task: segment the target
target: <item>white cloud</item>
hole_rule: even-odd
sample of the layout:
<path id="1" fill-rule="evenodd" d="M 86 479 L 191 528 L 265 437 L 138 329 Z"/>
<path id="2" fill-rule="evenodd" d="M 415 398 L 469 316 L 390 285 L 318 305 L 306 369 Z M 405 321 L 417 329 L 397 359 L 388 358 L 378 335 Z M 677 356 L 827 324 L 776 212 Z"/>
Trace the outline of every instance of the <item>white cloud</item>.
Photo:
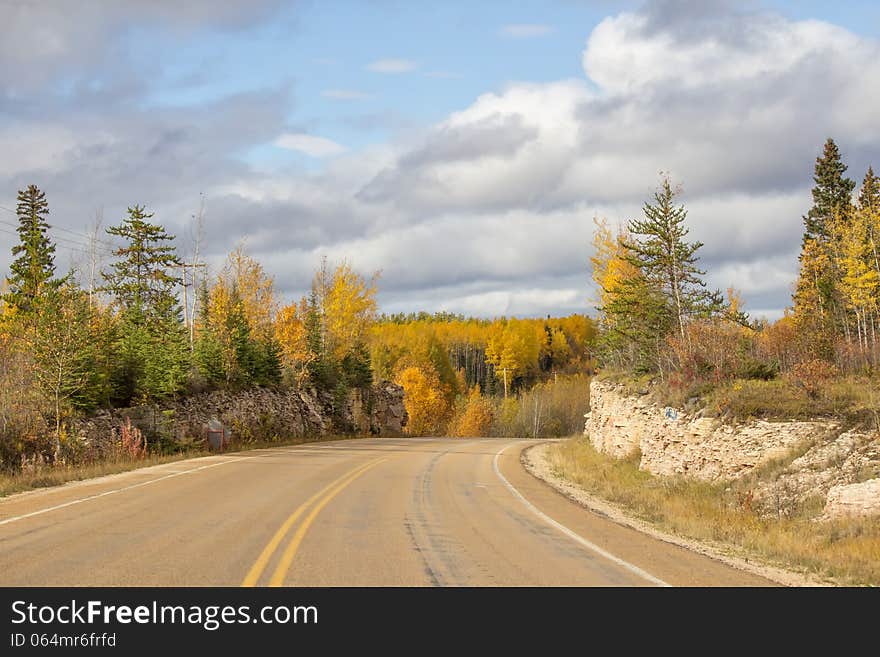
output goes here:
<path id="1" fill-rule="evenodd" d="M 318 158 L 327 157 L 338 155 L 346 151 L 345 147 L 329 139 L 311 135 L 299 133 L 287 133 L 278 137 L 275 141 L 275 145 L 286 149 L 298 151 L 310 156 Z"/>
<path id="2" fill-rule="evenodd" d="M 368 70 L 373 72 L 387 74 L 400 74 L 413 71 L 418 68 L 418 64 L 413 61 L 405 59 L 381 59 L 371 62 L 367 67 Z"/>
<path id="3" fill-rule="evenodd" d="M 544 24 L 508 24 L 501 27 L 500 32 L 507 37 L 518 38 L 531 38 L 540 37 L 548 35 L 554 31 L 554 27 Z"/>
<path id="4" fill-rule="evenodd" d="M 639 215 L 664 170 L 683 185 L 691 239 L 704 241 L 701 259 L 712 287 L 742 289 L 747 307 L 775 317 L 790 301 L 804 214 L 809 206 L 812 167 L 826 137 L 833 135 L 857 178 L 880 151 L 876 112 L 880 102 L 880 43 L 829 24 L 722 10 L 658 12 L 648 8 L 605 19 L 585 40 L 582 77 L 543 83 L 515 83 L 483 94 L 433 126 L 418 131 L 408 128 L 394 141 L 351 152 L 327 138 L 285 131 L 290 112 L 281 93 L 272 101 L 254 96 L 244 107 L 206 108 L 199 114 L 86 110 L 51 120 L 25 115 L 0 135 L 7 156 L 0 168 L 3 189 L 13 190 L 37 177 L 73 227 L 81 230 L 95 200 L 116 189 L 116 217 L 130 198 L 144 199 L 162 220 L 188 216 L 201 190 L 208 199 L 210 258 L 228 249 L 230 236 L 247 235 L 249 246 L 288 296 L 304 292 L 320 255 L 348 259 L 362 272 L 383 269 L 380 296 L 383 310 L 446 309 L 483 315 L 502 313 L 528 315 L 589 310 L 589 244 L 594 214 L 618 223 Z M 256 173 L 234 156 L 251 144 L 274 140 L 278 146 L 329 159 L 319 172 Z M 380 72 L 414 71 L 415 62 L 388 60 L 373 63 Z M 350 90 L 327 89 L 341 100 Z"/>
<path id="5" fill-rule="evenodd" d="M 343 89 L 328 89 L 321 92 L 322 97 L 338 100 L 347 101 L 366 100 L 372 98 L 371 94 L 364 92 L 355 90 Z"/>

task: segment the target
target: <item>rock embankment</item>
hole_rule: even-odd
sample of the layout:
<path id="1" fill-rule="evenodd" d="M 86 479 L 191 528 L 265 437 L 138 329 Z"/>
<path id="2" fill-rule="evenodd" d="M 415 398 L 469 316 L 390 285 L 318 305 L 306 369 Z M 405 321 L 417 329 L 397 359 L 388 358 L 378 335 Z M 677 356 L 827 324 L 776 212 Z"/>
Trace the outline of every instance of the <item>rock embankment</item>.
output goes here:
<path id="1" fill-rule="evenodd" d="M 221 425 L 232 438 L 242 441 L 265 440 L 344 434 L 400 436 L 408 418 L 403 404 L 403 388 L 391 382 L 379 382 L 368 390 L 352 390 L 342 404 L 330 394 L 308 389 L 294 387 L 282 389 L 256 388 L 237 392 L 215 391 L 196 394 L 161 404 L 100 411 L 91 417 L 79 420 L 72 431 L 83 444 L 99 447 L 114 436 L 128 419 L 152 440 L 173 441 L 182 444 L 205 441 L 207 427 Z"/>
<path id="2" fill-rule="evenodd" d="M 597 450 L 618 458 L 627 458 L 639 453 L 639 468 L 661 476 L 682 475 L 708 481 L 729 481 L 745 476 L 759 466 L 778 460 L 784 463 L 771 481 L 759 481 L 754 492 L 756 499 L 766 511 L 784 515 L 811 497 L 828 496 L 825 517 L 834 517 L 843 513 L 864 513 L 880 507 L 880 485 L 863 480 L 880 472 L 880 442 L 877 435 L 850 431 L 842 433 L 839 424 L 831 421 L 788 421 L 782 422 L 754 421 L 736 426 L 725 424 L 720 419 L 690 415 L 683 410 L 659 406 L 646 394 L 632 395 L 620 384 L 594 379 L 590 387 L 590 407 L 584 432 Z"/>

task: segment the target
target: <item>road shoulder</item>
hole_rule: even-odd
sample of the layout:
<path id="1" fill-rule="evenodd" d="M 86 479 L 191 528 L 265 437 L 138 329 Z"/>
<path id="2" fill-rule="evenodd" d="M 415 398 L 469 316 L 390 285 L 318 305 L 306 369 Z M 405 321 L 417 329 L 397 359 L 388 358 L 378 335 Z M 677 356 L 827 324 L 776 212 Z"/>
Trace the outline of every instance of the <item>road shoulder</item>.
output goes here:
<path id="1" fill-rule="evenodd" d="M 633 517 L 620 507 L 589 493 L 582 488 L 556 475 L 547 463 L 546 452 L 554 441 L 546 441 L 532 445 L 526 445 L 520 450 L 519 459 L 523 469 L 536 479 L 562 496 L 589 511 L 615 523 L 634 530 L 658 540 L 677 546 L 710 558 L 747 573 L 761 577 L 783 586 L 823 586 L 828 584 L 802 574 L 773 565 L 751 560 L 734 552 L 732 547 L 721 545 L 711 545 L 665 532 L 642 520 Z"/>

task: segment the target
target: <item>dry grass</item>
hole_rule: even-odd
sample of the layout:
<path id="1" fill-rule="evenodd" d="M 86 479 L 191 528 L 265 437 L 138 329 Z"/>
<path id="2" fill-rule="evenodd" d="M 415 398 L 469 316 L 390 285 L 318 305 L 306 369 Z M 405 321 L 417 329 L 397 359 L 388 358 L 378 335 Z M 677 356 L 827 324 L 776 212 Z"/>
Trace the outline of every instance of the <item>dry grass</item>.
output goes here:
<path id="1" fill-rule="evenodd" d="M 203 452 L 195 452 L 170 455 L 149 456 L 141 460 L 110 461 L 65 467 L 57 467 L 45 466 L 33 471 L 26 471 L 14 474 L 0 473 L 0 497 L 24 491 L 61 485 L 68 482 L 89 479 L 98 477 L 171 462 L 206 454 Z"/>
<path id="2" fill-rule="evenodd" d="M 698 380 L 685 385 L 672 385 L 668 382 L 655 381 L 649 384 L 643 379 L 628 378 L 624 375 L 606 376 L 606 379 L 625 384 L 630 392 L 635 388 L 648 389 L 658 404 L 680 408 L 703 409 L 704 415 L 725 418 L 732 421 L 745 421 L 755 418 L 774 420 L 806 420 L 820 418 L 835 418 L 849 425 L 859 425 L 880 429 L 880 382 L 876 377 L 852 376 L 834 378 L 817 384 L 815 396 L 809 395 L 806 390 L 791 379 L 779 378 L 771 380 L 739 379 L 717 382 Z"/>
<path id="3" fill-rule="evenodd" d="M 753 508 L 747 491 L 683 478 L 665 478 L 655 477 L 638 469 L 638 459 L 618 460 L 599 453 L 584 438 L 575 438 L 550 447 L 548 455 L 551 466 L 558 475 L 581 486 L 589 492 L 620 506 L 631 514 L 664 530 L 692 539 L 732 547 L 742 554 L 842 584 L 880 585 L 880 519 L 851 519 L 818 523 L 814 518 L 821 509 L 821 499 L 805 504 L 794 517 L 777 519 L 762 517 Z"/>
<path id="4" fill-rule="evenodd" d="M 203 448 L 189 451 L 163 455 L 150 455 L 143 459 L 132 460 L 105 461 L 94 463 L 59 467 L 45 466 L 35 470 L 12 474 L 0 472 L 0 498 L 16 493 L 37 489 L 62 485 L 69 482 L 90 479 L 176 461 L 210 455 L 218 453 Z M 255 449 L 296 445 L 308 442 L 321 442 L 351 438 L 351 436 L 332 436 L 298 438 L 280 441 L 267 441 L 236 444 L 228 451 L 247 451 Z"/>

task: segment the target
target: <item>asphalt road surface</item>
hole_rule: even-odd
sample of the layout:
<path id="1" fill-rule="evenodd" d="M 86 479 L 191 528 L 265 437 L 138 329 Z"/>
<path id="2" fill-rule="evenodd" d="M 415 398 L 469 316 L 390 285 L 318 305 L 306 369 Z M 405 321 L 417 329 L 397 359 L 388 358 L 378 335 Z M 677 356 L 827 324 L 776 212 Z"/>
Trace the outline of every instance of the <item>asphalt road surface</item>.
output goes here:
<path id="1" fill-rule="evenodd" d="M 530 442 L 492 439 L 367 439 L 301 445 L 192 459 L 0 499 L 0 585 L 43 586 L 230 586 L 758 586 L 772 583 L 693 552 L 647 536 L 583 509 L 528 474 L 520 463 L 520 453 Z"/>

